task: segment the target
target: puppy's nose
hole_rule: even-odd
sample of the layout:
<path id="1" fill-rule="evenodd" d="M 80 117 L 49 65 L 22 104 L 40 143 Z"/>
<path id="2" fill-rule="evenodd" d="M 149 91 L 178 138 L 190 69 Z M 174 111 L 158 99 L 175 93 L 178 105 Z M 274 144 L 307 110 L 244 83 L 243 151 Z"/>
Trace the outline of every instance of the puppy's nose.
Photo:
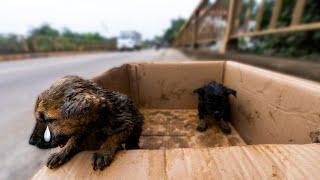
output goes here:
<path id="1" fill-rule="evenodd" d="M 215 118 L 219 118 L 220 114 L 220 112 L 219 111 L 215 111 L 214 110 L 213 115 Z"/>
<path id="2" fill-rule="evenodd" d="M 29 140 L 29 144 L 32 145 L 36 145 L 37 144 L 37 140 L 35 138 L 31 137 Z"/>

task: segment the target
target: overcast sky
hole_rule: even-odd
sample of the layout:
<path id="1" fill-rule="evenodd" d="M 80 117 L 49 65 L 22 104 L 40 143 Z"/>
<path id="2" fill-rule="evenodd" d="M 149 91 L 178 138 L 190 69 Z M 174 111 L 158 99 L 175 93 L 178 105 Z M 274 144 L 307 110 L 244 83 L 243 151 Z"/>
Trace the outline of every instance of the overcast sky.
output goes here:
<path id="1" fill-rule="evenodd" d="M 30 29 L 44 23 L 48 23 L 61 30 L 66 27 L 79 32 L 99 32 L 104 35 L 109 37 L 118 35 L 121 30 L 136 30 L 142 33 L 144 38 L 150 38 L 163 33 L 166 28 L 170 26 L 170 20 L 174 18 L 181 17 L 188 18 L 200 0 L 1 0 L 0 5 L 0 33 L 8 33 L 27 34 Z"/>

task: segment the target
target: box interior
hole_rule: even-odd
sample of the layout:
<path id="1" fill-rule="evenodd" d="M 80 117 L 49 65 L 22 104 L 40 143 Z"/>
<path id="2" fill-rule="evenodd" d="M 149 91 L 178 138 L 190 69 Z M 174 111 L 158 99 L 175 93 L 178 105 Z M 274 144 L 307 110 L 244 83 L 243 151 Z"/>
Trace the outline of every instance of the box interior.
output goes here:
<path id="1" fill-rule="evenodd" d="M 309 133 L 319 127 L 320 121 L 320 98 L 320 87 L 319 83 L 309 81 L 254 67 L 230 61 L 207 61 L 203 62 L 180 62 L 136 63 L 128 64 L 112 69 L 101 75 L 94 77 L 93 80 L 104 87 L 130 95 L 138 106 L 145 117 L 145 122 L 140 144 L 142 149 L 200 148 L 207 147 L 236 146 L 250 144 L 301 144 L 310 143 Z M 209 117 L 205 120 L 209 123 L 208 131 L 202 133 L 195 131 L 198 123 L 197 110 L 197 95 L 192 93 L 193 90 L 211 81 L 219 82 L 237 91 L 237 98 L 230 97 L 231 106 L 232 134 L 226 135 L 221 132 L 214 120 Z"/>
<path id="2" fill-rule="evenodd" d="M 245 143 L 234 128 L 233 129 L 231 134 L 227 135 L 221 132 L 216 123 L 211 119 L 207 119 L 209 127 L 206 132 L 200 132 L 196 131 L 198 123 L 197 109 L 142 109 L 141 111 L 145 118 L 145 122 L 142 135 L 140 139 L 140 147 L 143 149 L 161 149 L 184 148 L 194 148 L 215 147 L 232 146 L 241 145 L 245 145 Z"/>

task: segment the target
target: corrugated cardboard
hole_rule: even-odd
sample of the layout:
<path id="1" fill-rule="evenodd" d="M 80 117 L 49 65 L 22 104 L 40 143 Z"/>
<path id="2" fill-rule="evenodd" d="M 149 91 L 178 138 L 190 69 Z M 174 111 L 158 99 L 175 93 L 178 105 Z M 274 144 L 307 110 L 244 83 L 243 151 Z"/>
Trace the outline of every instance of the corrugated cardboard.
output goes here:
<path id="1" fill-rule="evenodd" d="M 56 170 L 51 170 L 44 167 L 32 178 L 35 180 L 52 180 L 63 179 L 68 180 L 73 179 L 82 180 L 80 179 L 135 180 L 156 180 L 197 179 L 223 179 L 228 180 L 241 179 L 316 179 L 319 177 L 320 161 L 320 150 L 319 145 L 256 145 L 252 146 L 240 146 L 213 148 L 187 149 L 153 150 L 135 150 L 118 153 L 114 162 L 107 168 L 103 171 L 93 171 L 90 163 L 92 152 L 84 152 L 77 155 L 67 164 Z"/>
<path id="2" fill-rule="evenodd" d="M 250 144 L 273 143 L 291 144 L 310 143 L 309 133 L 314 130 L 320 127 L 320 84 L 318 83 L 286 75 L 234 62 L 227 62 L 225 70 L 224 84 L 229 87 L 237 90 L 239 96 L 235 99 L 232 99 L 232 119 L 235 127 L 246 142 Z"/>
<path id="3" fill-rule="evenodd" d="M 147 126 L 144 131 L 146 137 L 142 141 L 151 141 L 143 146 L 151 149 L 165 148 L 161 150 L 146 150 L 124 151 L 120 152 L 111 166 L 101 172 L 94 172 L 90 164 L 91 153 L 85 151 L 57 170 L 50 170 L 44 167 L 35 175 L 34 179 L 157 179 L 298 179 L 311 179 L 320 176 L 320 145 L 306 145 L 311 142 L 308 136 L 310 132 L 320 127 L 320 84 L 302 79 L 234 62 L 207 62 L 190 62 L 134 63 L 115 68 L 101 75 L 94 77 L 93 80 L 104 87 L 130 95 L 138 106 L 146 111 L 167 109 L 171 112 L 183 109 L 196 109 L 198 100 L 197 95 L 192 93 L 193 89 L 197 88 L 211 81 L 223 82 L 227 86 L 237 91 L 237 98 L 230 97 L 232 110 L 231 115 L 233 125 L 242 138 L 249 144 L 306 144 L 304 145 L 262 145 L 248 146 L 244 145 L 229 147 L 207 148 L 217 135 L 217 133 L 213 133 L 206 138 L 201 138 L 209 144 L 203 144 L 196 138 L 197 134 L 189 136 L 196 125 L 192 123 L 188 126 L 188 118 L 182 123 L 175 121 L 163 120 L 163 130 L 161 124 L 154 126 L 152 122 L 146 122 Z M 175 135 L 187 143 L 175 143 L 176 139 Z M 233 144 L 225 140 L 222 146 L 229 146 Z M 161 133 L 154 136 L 167 136 L 155 139 L 152 133 Z M 156 116 L 145 120 L 156 120 Z M 221 137 L 227 139 L 230 137 Z"/>
<path id="4" fill-rule="evenodd" d="M 98 75 L 92 78 L 93 82 L 94 81 L 103 87 L 119 92 L 129 95 L 131 95 L 130 81 L 128 71 L 129 65 L 126 64 L 119 67 L 113 68 L 100 75 Z"/>
<path id="5" fill-rule="evenodd" d="M 197 97 L 191 92 L 195 89 L 211 81 L 222 82 L 223 68 L 223 62 L 172 62 L 168 63 L 151 63 L 131 64 L 132 68 L 136 72 L 131 72 L 130 76 L 134 76 L 138 80 L 131 83 L 136 83 L 138 88 L 136 93 L 139 95 L 139 106 L 145 108 L 170 109 L 189 109 L 197 107 Z"/>

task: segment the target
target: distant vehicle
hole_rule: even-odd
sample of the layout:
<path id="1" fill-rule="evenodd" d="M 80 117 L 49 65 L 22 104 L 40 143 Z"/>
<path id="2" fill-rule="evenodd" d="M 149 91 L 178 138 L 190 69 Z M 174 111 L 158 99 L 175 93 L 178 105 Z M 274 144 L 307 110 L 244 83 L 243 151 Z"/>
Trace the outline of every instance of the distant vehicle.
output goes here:
<path id="1" fill-rule="evenodd" d="M 121 32 L 121 34 L 119 38 L 117 40 L 117 46 L 118 50 L 122 51 L 127 50 L 140 50 L 142 46 L 142 41 L 141 34 L 135 31 L 123 31 L 125 32 Z"/>

